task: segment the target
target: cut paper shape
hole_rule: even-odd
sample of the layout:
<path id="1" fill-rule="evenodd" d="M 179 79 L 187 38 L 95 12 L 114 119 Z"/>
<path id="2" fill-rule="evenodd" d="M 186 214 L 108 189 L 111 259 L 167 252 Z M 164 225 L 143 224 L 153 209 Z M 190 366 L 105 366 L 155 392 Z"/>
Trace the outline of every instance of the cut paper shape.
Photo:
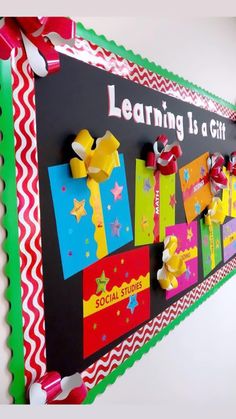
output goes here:
<path id="1" fill-rule="evenodd" d="M 61 376 L 58 372 L 54 371 L 50 371 L 45 374 L 39 379 L 32 384 L 29 389 L 29 403 L 32 405 L 59 404 L 81 404 L 86 397 L 88 392 L 80 374 L 78 372 L 70 376 L 61 378 Z"/>
<path id="2" fill-rule="evenodd" d="M 185 211 L 187 222 L 190 223 L 202 212 L 211 201 L 213 196 L 211 191 L 209 174 L 207 162 L 209 157 L 209 153 L 205 153 L 199 157 L 181 168 L 179 171 L 180 180 Z"/>
<path id="3" fill-rule="evenodd" d="M 174 289 L 178 287 L 178 282 L 177 277 L 183 274 L 187 269 L 186 265 L 181 255 L 176 253 L 178 245 L 178 241 L 176 236 L 167 236 L 164 241 L 164 250 L 162 255 L 163 267 L 157 271 L 157 279 L 159 282 L 162 289 L 170 290 Z"/>
<path id="4" fill-rule="evenodd" d="M 221 234 L 220 224 L 214 223 L 207 225 L 203 219 L 200 220 L 201 240 L 202 256 L 203 270 L 204 278 L 209 275 L 210 272 L 221 262 L 222 258 Z"/>
<path id="5" fill-rule="evenodd" d="M 167 300 L 178 294 L 193 285 L 198 282 L 198 245 L 197 222 L 195 221 L 189 224 L 177 224 L 166 228 L 166 236 L 176 236 L 178 244 L 176 251 L 176 255 L 179 255 L 186 264 L 186 271 L 181 275 L 177 277 L 178 283 L 178 287 L 166 292 L 166 298 Z"/>
<path id="6" fill-rule="evenodd" d="M 83 271 L 83 332 L 84 358 L 86 358 L 123 335 L 137 326 L 150 318 L 150 284 L 149 261 L 149 247 L 139 247 L 137 249 L 107 257 L 90 266 Z M 103 271 L 105 276 L 109 279 L 104 290 L 97 294 L 97 278 L 103 277 Z"/>
<path id="7" fill-rule="evenodd" d="M 223 246 L 224 258 L 224 262 L 225 262 L 231 258 L 236 252 L 236 219 L 234 218 L 223 225 Z"/>
<path id="8" fill-rule="evenodd" d="M 226 189 L 223 190 L 222 198 L 224 210 L 226 215 L 233 217 L 236 217 L 236 176 L 233 170 L 231 174 L 228 170 L 227 171 L 224 167 L 224 172 L 226 176 L 228 181 L 228 185 Z"/>
<path id="9" fill-rule="evenodd" d="M 158 171 L 155 172 L 149 169 L 145 165 L 145 161 L 140 159 L 136 159 L 136 170 L 135 193 L 135 246 L 154 243 L 164 240 L 165 234 L 165 227 L 175 223 L 175 207 L 176 203 L 175 194 L 175 174 L 169 175 L 163 175 Z M 150 188 L 144 187 L 144 185 L 150 185 Z"/>
<path id="10" fill-rule="evenodd" d="M 120 166 L 113 169 L 111 176 L 107 181 L 99 184 L 92 179 L 87 178 L 79 179 L 73 179 L 71 176 L 69 164 L 49 167 L 49 175 L 57 229 L 64 279 L 66 279 L 110 253 L 118 249 L 131 241 L 133 237 L 125 169 L 123 155 L 120 155 Z M 114 200 L 111 191 L 116 183 L 123 186 L 121 199 Z"/>
<path id="11" fill-rule="evenodd" d="M 70 160 L 71 173 L 74 179 L 89 177 L 99 183 L 107 180 L 110 176 L 114 168 L 120 165 L 118 152 L 117 151 L 120 145 L 119 141 L 114 136 L 110 131 L 106 131 L 105 135 L 95 141 L 91 136 L 88 130 L 82 129 L 78 134 L 72 144 L 72 148 L 79 158 L 75 157 Z M 92 149 L 94 142 L 95 142 L 95 149 Z"/>

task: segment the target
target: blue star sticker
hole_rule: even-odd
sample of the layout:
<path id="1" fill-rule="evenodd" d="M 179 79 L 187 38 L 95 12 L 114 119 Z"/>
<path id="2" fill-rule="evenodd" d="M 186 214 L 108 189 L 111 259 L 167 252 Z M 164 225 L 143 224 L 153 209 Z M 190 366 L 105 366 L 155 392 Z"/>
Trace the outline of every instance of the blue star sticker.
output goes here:
<path id="1" fill-rule="evenodd" d="M 202 166 L 200 172 L 202 177 L 203 176 L 205 175 L 205 168 Z"/>
<path id="2" fill-rule="evenodd" d="M 236 183 L 235 181 L 233 186 L 234 190 L 236 190 Z"/>
<path id="3" fill-rule="evenodd" d="M 136 307 L 139 305 L 137 299 L 137 294 L 135 294 L 129 297 L 129 302 L 127 306 L 128 310 L 129 308 L 132 314 L 133 314 Z"/>
<path id="4" fill-rule="evenodd" d="M 188 267 L 185 273 L 185 278 L 188 280 L 189 279 L 191 275 L 191 271 L 190 271 L 189 267 Z"/>
<path id="5" fill-rule="evenodd" d="M 143 189 L 145 192 L 149 192 L 149 191 L 151 188 L 150 180 L 151 179 L 148 178 L 144 179 L 144 182 Z"/>
<path id="6" fill-rule="evenodd" d="M 189 169 L 184 169 L 184 179 L 187 183 L 190 178 Z"/>
<path id="7" fill-rule="evenodd" d="M 198 201 L 197 203 L 196 201 L 195 206 L 194 204 L 196 214 L 200 214 L 201 210 L 201 206 Z"/>
<path id="8" fill-rule="evenodd" d="M 206 264 L 209 265 L 211 264 L 211 258 L 208 254 L 208 256 L 206 260 Z"/>

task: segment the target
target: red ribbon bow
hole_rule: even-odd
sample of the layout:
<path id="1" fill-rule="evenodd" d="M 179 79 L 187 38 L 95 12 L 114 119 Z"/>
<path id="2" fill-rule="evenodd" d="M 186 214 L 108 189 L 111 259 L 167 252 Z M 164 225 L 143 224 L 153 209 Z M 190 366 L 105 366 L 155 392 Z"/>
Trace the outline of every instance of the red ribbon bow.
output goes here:
<path id="1" fill-rule="evenodd" d="M 42 377 L 34 383 L 31 386 L 29 390 L 29 400 L 30 404 L 34 405 L 57 404 L 81 404 L 86 397 L 88 391 L 79 373 L 76 373 L 68 377 L 61 378 L 60 373 L 53 371 L 47 373 Z"/>
<path id="2" fill-rule="evenodd" d="M 212 194 L 214 195 L 221 189 L 225 189 L 227 186 L 227 178 L 223 171 L 222 170 L 224 162 L 224 157 L 219 153 L 213 153 L 207 160 L 207 161 L 209 172 L 210 179 L 211 189 Z"/>
<path id="3" fill-rule="evenodd" d="M 177 159 L 182 155 L 182 151 L 180 145 L 176 142 L 168 146 L 168 138 L 164 135 L 160 135 L 156 140 L 153 146 L 153 152 L 147 152 L 146 167 L 155 170 L 159 170 L 161 174 L 166 175 L 177 173 L 178 168 L 177 163 Z"/>
<path id="4" fill-rule="evenodd" d="M 68 18 L 60 17 L 16 17 L 14 18 L 7 17 L 0 19 L 0 59 L 8 59 L 13 48 L 21 48 L 24 46 L 31 68 L 37 75 L 42 77 L 48 74 L 59 70 L 60 66 L 59 53 L 55 50 L 54 46 L 64 44 L 66 43 L 72 46 L 74 43 L 76 27 L 75 22 Z"/>
<path id="5" fill-rule="evenodd" d="M 227 169 L 230 173 L 232 175 L 236 176 L 236 151 L 232 152 L 229 158 L 229 161 L 227 165 Z"/>

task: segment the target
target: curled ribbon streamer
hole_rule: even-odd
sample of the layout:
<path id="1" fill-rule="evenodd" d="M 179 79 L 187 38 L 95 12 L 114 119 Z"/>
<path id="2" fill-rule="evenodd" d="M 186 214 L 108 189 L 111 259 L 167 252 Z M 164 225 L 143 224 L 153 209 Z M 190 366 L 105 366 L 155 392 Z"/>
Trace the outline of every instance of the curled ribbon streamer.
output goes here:
<path id="1" fill-rule="evenodd" d="M 42 377 L 34 383 L 33 383 L 29 389 L 29 403 L 32 405 L 59 404 L 81 404 L 86 397 L 88 391 L 79 373 L 76 373 L 68 377 L 61 378 L 60 374 L 56 371 L 52 371 L 47 373 Z"/>
<path id="2" fill-rule="evenodd" d="M 177 173 L 178 168 L 177 164 L 177 160 L 182 154 L 182 150 L 179 144 L 176 142 L 168 146 L 168 138 L 164 135 L 160 135 L 156 140 L 153 146 L 153 152 L 147 152 L 146 167 L 155 170 L 159 170 L 161 174 L 165 175 L 169 175 Z"/>
<path id="3" fill-rule="evenodd" d="M 178 287 L 178 282 L 176 277 L 182 274 L 186 271 L 186 264 L 180 256 L 175 253 L 178 246 L 177 236 L 167 236 L 164 242 L 164 249 L 162 257 L 163 264 L 162 268 L 157 271 L 157 279 L 159 282 L 162 289 L 171 290 Z"/>
<path id="4" fill-rule="evenodd" d="M 209 173 L 211 189 L 212 194 L 214 195 L 221 189 L 225 189 L 227 186 L 227 178 L 225 174 L 222 170 L 224 162 L 224 157 L 219 153 L 213 153 L 207 160 L 207 162 Z"/>
<path id="5" fill-rule="evenodd" d="M 78 133 L 72 145 L 72 147 L 75 152 L 80 158 L 75 157 L 70 160 L 70 165 L 73 178 L 83 178 L 88 176 L 99 183 L 107 180 L 110 176 L 114 168 L 120 166 L 119 156 L 117 150 L 120 144 L 110 131 L 106 131 L 104 136 L 96 140 L 96 146 L 93 151 L 92 148 L 94 141 L 88 130 L 84 129 Z"/>
<path id="6" fill-rule="evenodd" d="M 236 176 L 236 151 L 232 152 L 229 158 L 229 161 L 227 165 L 227 169 L 230 173 L 232 175 Z"/>
<path id="7" fill-rule="evenodd" d="M 9 59 L 13 48 L 21 48 L 24 46 L 30 66 L 35 74 L 41 77 L 59 70 L 60 66 L 59 54 L 54 47 L 65 43 L 73 47 L 74 44 L 76 28 L 75 22 L 68 18 L 60 17 L 5 17 L 0 19 L 0 59 Z"/>
<path id="8" fill-rule="evenodd" d="M 208 206 L 208 211 L 206 215 L 205 216 L 205 224 L 210 226 L 212 223 L 223 224 L 225 217 L 225 213 L 221 199 L 218 197 L 213 197 L 212 201 L 211 202 Z"/>

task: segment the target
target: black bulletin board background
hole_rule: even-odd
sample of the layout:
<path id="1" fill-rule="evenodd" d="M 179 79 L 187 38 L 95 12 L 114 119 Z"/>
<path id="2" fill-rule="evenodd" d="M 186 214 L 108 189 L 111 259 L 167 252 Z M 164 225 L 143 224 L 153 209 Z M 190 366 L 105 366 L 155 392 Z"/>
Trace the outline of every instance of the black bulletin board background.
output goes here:
<path id="1" fill-rule="evenodd" d="M 36 78 L 36 113 L 38 148 L 43 261 L 46 331 L 47 369 L 60 371 L 64 375 L 83 370 L 133 332 L 135 329 L 88 358 L 83 360 L 82 271 L 64 281 L 63 277 L 57 233 L 48 175 L 48 167 L 69 162 L 73 155 L 71 143 L 76 134 L 86 127 L 94 138 L 101 137 L 108 128 L 119 140 L 121 144 L 119 151 L 124 154 L 132 221 L 134 225 L 135 158 L 145 158 L 145 143 L 152 143 L 159 134 L 167 134 L 170 143 L 176 140 L 175 130 L 164 129 L 108 116 L 108 104 L 107 85 L 115 84 L 117 105 L 127 96 L 133 103 L 140 102 L 162 109 L 162 100 L 166 100 L 169 111 L 184 116 L 184 124 L 185 137 L 181 145 L 184 154 L 178 161 L 179 168 L 205 152 L 214 152 L 218 151 L 227 157 L 236 147 L 236 130 L 232 121 L 163 94 L 69 57 L 61 55 L 61 68 L 59 72 L 44 78 Z M 191 289 L 190 288 L 167 301 L 156 280 L 156 271 L 162 265 L 161 258 L 163 244 L 150 245 L 151 301 L 151 319 Z M 187 119 L 187 111 L 192 111 L 199 123 L 216 119 L 226 123 L 226 141 L 188 134 Z M 176 223 L 186 222 L 178 173 L 176 179 Z M 198 229 L 199 282 L 203 281 L 200 229 Z M 135 248 L 132 241 L 114 254 Z M 221 268 L 222 263 L 216 267 Z"/>

